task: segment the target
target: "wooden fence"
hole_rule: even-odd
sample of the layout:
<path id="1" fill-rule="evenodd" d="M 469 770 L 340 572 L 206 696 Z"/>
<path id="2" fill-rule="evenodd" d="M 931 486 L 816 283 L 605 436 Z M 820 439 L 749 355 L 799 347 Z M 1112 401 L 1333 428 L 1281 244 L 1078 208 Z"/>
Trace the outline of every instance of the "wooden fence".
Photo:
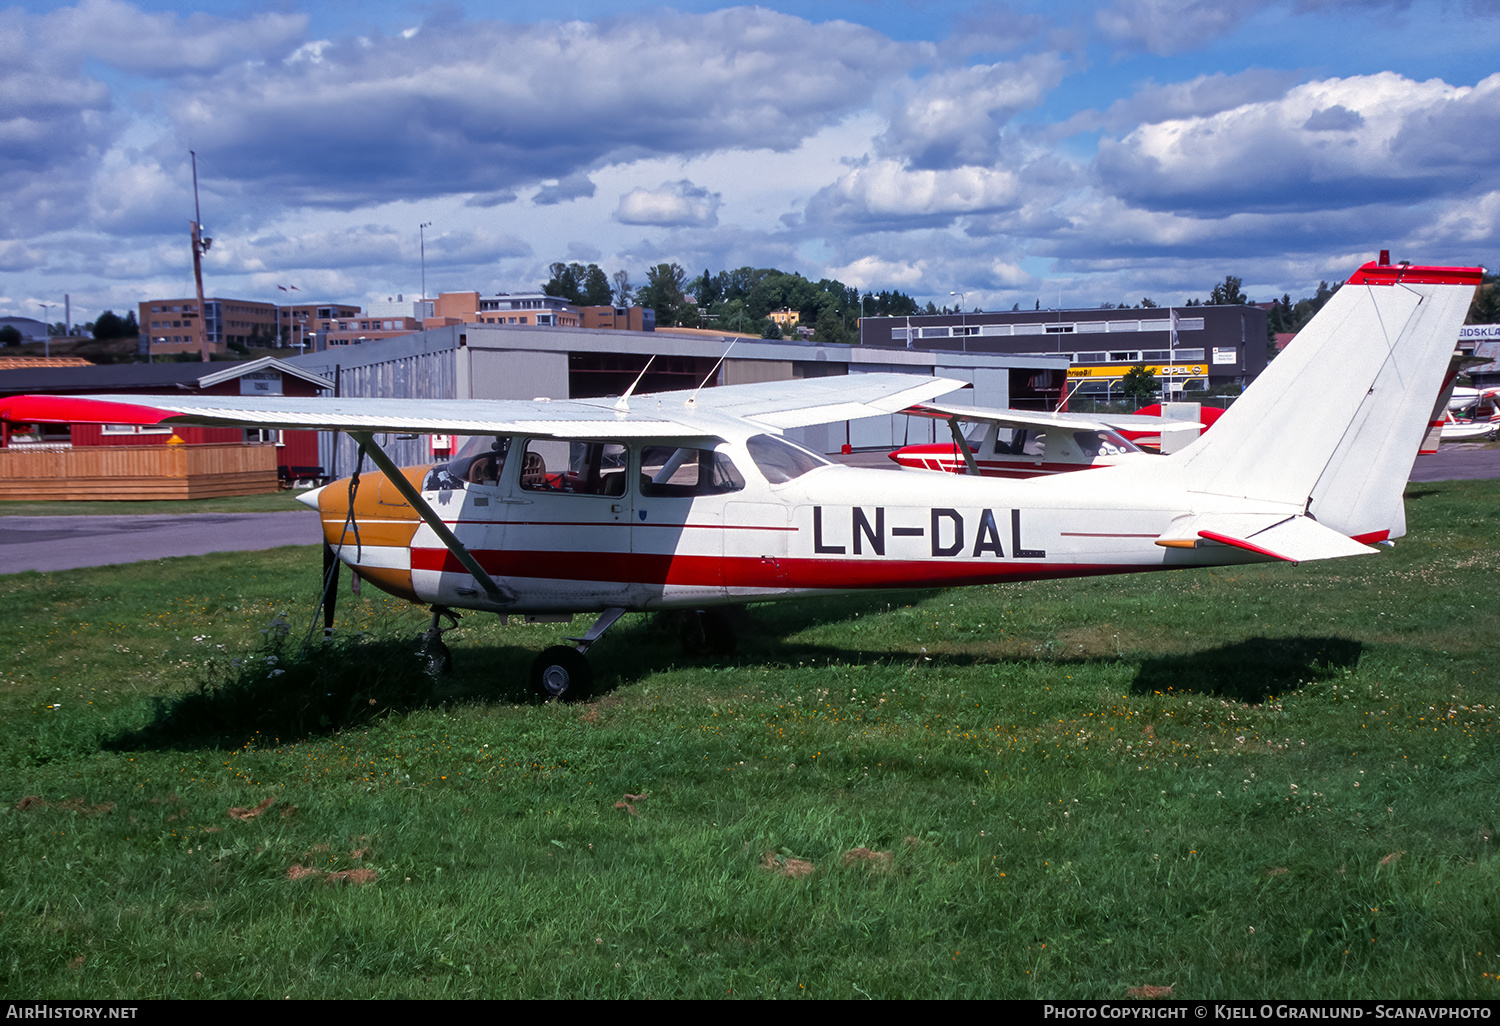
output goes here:
<path id="1" fill-rule="evenodd" d="M 28 451 L 23 447 L 0 449 L 0 501 L 191 499 L 273 492 L 279 488 L 274 444 L 183 444 L 70 448 L 58 451 Z"/>

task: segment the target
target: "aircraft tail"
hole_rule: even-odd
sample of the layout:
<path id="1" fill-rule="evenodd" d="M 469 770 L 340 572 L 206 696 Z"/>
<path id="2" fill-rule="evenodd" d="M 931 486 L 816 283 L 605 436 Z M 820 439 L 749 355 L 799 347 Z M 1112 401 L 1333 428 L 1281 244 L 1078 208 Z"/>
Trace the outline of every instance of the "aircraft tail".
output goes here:
<path id="1" fill-rule="evenodd" d="M 1203 437 L 1170 458 L 1184 469 L 1188 490 L 1295 504 L 1322 525 L 1363 543 L 1397 537 L 1405 533 L 1402 494 L 1449 370 L 1460 327 L 1483 269 L 1371 264 L 1362 266 Z"/>

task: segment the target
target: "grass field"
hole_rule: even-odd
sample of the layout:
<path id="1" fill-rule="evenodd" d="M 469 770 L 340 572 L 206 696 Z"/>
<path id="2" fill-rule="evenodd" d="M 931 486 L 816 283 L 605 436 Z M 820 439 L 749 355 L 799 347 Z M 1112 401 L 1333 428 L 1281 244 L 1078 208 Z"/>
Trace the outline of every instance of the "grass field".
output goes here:
<path id="1" fill-rule="evenodd" d="M 1500 737 L 1499 482 L 1414 485 L 1407 495 L 1411 535 L 1380 555 L 1350 560 L 754 606 L 744 614 L 737 655 L 716 661 L 682 656 L 664 619 L 629 616 L 592 651 L 601 693 L 587 705 L 535 705 L 524 691 L 531 656 L 577 627 L 509 626 L 475 614 L 452 636 L 455 673 L 432 680 L 410 653 L 426 616 L 372 592 L 341 599 L 339 641 L 304 647 L 320 563 L 315 548 L 188 558 L 129 567 L 0 577 L 0 993 L 7 997 L 1125 997 L 1132 987 L 1171 986 L 1173 997 L 1500 997 Z"/>

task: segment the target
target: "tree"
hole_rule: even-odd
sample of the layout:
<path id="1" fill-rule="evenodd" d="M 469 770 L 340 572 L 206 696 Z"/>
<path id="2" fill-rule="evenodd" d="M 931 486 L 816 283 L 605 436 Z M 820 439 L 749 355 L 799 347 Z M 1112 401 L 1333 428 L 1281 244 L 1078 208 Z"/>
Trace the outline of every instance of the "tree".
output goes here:
<path id="1" fill-rule="evenodd" d="M 783 338 L 783 334 L 780 323 L 768 317 L 763 320 L 761 328 L 760 338 L 777 340 Z"/>
<path id="2" fill-rule="evenodd" d="M 845 344 L 849 342 L 848 333 L 844 327 L 840 315 L 830 306 L 824 308 L 816 319 L 813 340 L 821 344 Z"/>
<path id="3" fill-rule="evenodd" d="M 92 328 L 93 336 L 96 340 L 104 341 L 128 337 L 135 337 L 139 333 L 134 321 L 133 315 L 123 320 L 111 310 L 105 310 L 94 323 Z"/>
<path id="4" fill-rule="evenodd" d="M 722 297 L 719 292 L 716 278 L 705 268 L 703 274 L 693 285 L 694 294 L 700 308 L 706 308 L 711 307 L 718 303 Z"/>
<path id="5" fill-rule="evenodd" d="M 624 270 L 618 270 L 612 277 L 614 299 L 617 306 L 624 308 L 631 306 L 635 291 L 634 287 L 631 285 L 628 272 Z"/>
<path id="6" fill-rule="evenodd" d="M 547 295 L 565 299 L 570 304 L 581 305 L 583 300 L 581 288 L 587 272 L 579 263 L 571 263 L 555 262 L 549 265 L 550 280 L 542 286 L 542 291 Z"/>
<path id="7" fill-rule="evenodd" d="M 11 325 L 0 326 L 0 346 L 7 346 L 20 345 L 23 341 L 23 335 L 15 326 Z"/>
<path id="8" fill-rule="evenodd" d="M 1155 395 L 1158 390 L 1158 384 L 1154 373 L 1142 363 L 1128 369 L 1121 381 L 1120 389 L 1125 395 L 1141 399 L 1146 399 Z"/>
<path id="9" fill-rule="evenodd" d="M 608 276 L 597 264 L 589 263 L 581 284 L 582 293 L 581 298 L 584 306 L 607 306 L 611 304 L 612 290 Z"/>
<path id="10" fill-rule="evenodd" d="M 1243 305 L 1248 304 L 1249 300 L 1240 289 L 1243 282 L 1241 278 L 1230 275 L 1225 278 L 1224 282 L 1214 287 L 1208 301 L 1209 305 Z"/>
<path id="11" fill-rule="evenodd" d="M 1158 308 L 1158 304 L 1149 297 L 1143 297 L 1139 305 L 1140 308 L 1149 309 L 1154 309 Z"/>
<path id="12" fill-rule="evenodd" d="M 1469 324 L 1485 324 L 1500 323 L 1500 276 L 1493 274 L 1485 274 L 1472 302 L 1465 323 Z"/>
<path id="13" fill-rule="evenodd" d="M 641 305 L 655 309 L 658 326 L 675 325 L 682 316 L 685 303 L 684 291 L 686 280 L 685 270 L 676 263 L 661 263 L 647 270 L 647 284 L 639 290 L 638 299 Z"/>

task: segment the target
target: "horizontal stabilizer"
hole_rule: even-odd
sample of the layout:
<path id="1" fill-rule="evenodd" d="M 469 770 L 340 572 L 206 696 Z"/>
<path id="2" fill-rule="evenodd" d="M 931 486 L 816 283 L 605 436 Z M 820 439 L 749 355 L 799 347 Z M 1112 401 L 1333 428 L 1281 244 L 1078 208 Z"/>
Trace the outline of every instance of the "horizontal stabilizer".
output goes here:
<path id="1" fill-rule="evenodd" d="M 1157 545 L 1176 548 L 1201 548 L 1211 545 L 1226 545 L 1287 562 L 1298 562 L 1374 553 L 1378 551 L 1319 523 L 1306 515 L 1287 515 L 1275 513 L 1233 514 L 1194 514 L 1179 519 L 1155 541 Z"/>

